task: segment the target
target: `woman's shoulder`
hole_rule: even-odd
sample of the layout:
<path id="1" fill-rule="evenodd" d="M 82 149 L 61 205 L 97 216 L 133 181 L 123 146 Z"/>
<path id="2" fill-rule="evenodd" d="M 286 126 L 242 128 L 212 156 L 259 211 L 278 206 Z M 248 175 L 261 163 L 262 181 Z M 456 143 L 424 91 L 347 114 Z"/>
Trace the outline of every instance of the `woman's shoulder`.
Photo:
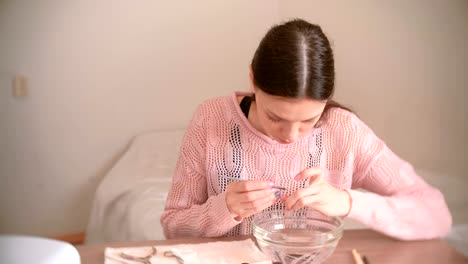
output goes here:
<path id="1" fill-rule="evenodd" d="M 232 112 L 233 106 L 233 100 L 232 96 L 220 96 L 216 97 L 213 97 L 206 99 L 199 103 L 193 115 L 192 119 L 198 122 L 210 123 L 219 121 L 219 119 L 224 119 L 227 114 Z"/>
<path id="2" fill-rule="evenodd" d="M 354 113 L 345 109 L 337 108 L 332 108 L 326 113 L 326 117 L 323 121 L 323 128 L 326 139 L 325 141 L 330 150 L 339 153 L 338 150 L 358 151 L 358 153 L 380 150 L 383 146 L 382 142 L 368 126 Z M 344 153 L 349 153 L 345 151 Z"/>
<path id="3" fill-rule="evenodd" d="M 218 97 L 213 97 L 203 100 L 198 106 L 199 109 L 210 110 L 216 109 L 223 108 L 228 104 L 230 104 L 232 100 L 232 96 L 216 96 Z"/>
<path id="4" fill-rule="evenodd" d="M 337 107 L 334 107 L 330 109 L 324 114 L 323 121 L 326 125 L 334 127 L 339 126 L 339 127 L 346 126 L 355 126 L 362 122 L 356 114 L 346 109 L 341 108 Z"/>
<path id="5" fill-rule="evenodd" d="M 324 125 L 326 127 L 330 130 L 336 132 L 340 132 L 346 134 L 351 134 L 348 136 L 363 136 L 367 134 L 374 134 L 371 128 L 359 117 L 354 113 L 348 110 L 336 107 L 335 107 L 328 110 L 323 119 Z"/>

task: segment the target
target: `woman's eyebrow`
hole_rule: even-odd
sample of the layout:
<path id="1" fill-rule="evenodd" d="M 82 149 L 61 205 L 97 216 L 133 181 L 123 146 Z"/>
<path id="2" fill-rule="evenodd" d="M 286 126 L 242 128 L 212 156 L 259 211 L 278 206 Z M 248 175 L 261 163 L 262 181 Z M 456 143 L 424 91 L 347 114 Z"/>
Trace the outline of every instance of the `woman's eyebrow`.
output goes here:
<path id="1" fill-rule="evenodd" d="M 291 121 L 289 120 L 288 120 L 279 116 L 272 112 L 268 110 L 267 113 L 270 117 L 280 120 Z M 311 121 L 318 117 L 321 114 L 319 114 L 315 115 L 315 116 L 305 120 L 301 120 L 301 122 L 307 121 Z"/>

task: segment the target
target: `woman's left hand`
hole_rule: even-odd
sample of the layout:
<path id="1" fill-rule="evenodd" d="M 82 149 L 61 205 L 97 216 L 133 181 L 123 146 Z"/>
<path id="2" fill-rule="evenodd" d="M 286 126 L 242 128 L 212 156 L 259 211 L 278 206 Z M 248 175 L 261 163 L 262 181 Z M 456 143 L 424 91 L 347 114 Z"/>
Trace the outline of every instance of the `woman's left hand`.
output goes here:
<path id="1" fill-rule="evenodd" d="M 301 181 L 299 180 L 309 179 L 309 186 L 298 190 L 291 194 L 291 196 L 282 196 L 281 199 L 284 203 L 287 209 L 292 210 L 297 210 L 304 207 L 309 207 L 321 212 L 321 213 L 332 216 L 344 216 L 349 213 L 351 206 L 351 201 L 348 191 L 337 189 L 323 179 L 323 171 L 319 168 L 310 168 L 303 171 L 296 176 L 294 180 Z"/>

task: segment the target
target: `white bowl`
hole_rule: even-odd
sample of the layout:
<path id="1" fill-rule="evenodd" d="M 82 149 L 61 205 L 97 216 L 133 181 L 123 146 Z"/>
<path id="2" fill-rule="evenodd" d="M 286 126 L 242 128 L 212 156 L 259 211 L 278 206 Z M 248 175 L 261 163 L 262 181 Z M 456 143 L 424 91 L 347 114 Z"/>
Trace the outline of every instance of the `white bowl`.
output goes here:
<path id="1" fill-rule="evenodd" d="M 0 235 L 0 263 L 11 264 L 59 264 L 67 263 L 68 264 L 80 264 L 80 257 L 78 251 L 70 244 L 65 242 L 49 239 L 29 236 L 11 235 Z"/>

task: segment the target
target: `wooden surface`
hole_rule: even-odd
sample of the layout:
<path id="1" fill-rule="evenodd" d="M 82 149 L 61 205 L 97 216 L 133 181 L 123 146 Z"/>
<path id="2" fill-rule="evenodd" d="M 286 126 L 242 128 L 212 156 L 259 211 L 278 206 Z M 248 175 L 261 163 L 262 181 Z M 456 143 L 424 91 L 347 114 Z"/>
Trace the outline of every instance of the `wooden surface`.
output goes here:
<path id="1" fill-rule="evenodd" d="M 62 235 L 51 238 L 53 239 L 60 240 L 66 242 L 67 242 L 73 245 L 81 245 L 84 243 L 85 237 L 85 233 L 83 232 L 79 232 L 81 233 L 77 233 Z"/>
<path id="2" fill-rule="evenodd" d="M 412 264 L 416 263 L 433 264 L 457 264 L 461 263 L 468 264 L 468 260 L 454 249 L 444 240 L 414 241 L 408 242 L 395 240 L 370 230 L 346 230 L 343 237 L 334 253 L 325 263 L 346 264 L 354 264 L 351 252 L 352 249 L 357 249 L 361 255 L 365 255 L 368 259 L 370 264 Z M 155 241 L 119 243 L 100 245 L 88 245 L 77 246 L 81 259 L 81 264 L 104 264 L 104 249 L 107 247 L 120 247 L 156 245 L 164 245 L 188 243 L 200 243 L 218 241 L 226 241 L 246 238 L 246 236 L 237 238 L 209 239 L 186 239 Z"/>

